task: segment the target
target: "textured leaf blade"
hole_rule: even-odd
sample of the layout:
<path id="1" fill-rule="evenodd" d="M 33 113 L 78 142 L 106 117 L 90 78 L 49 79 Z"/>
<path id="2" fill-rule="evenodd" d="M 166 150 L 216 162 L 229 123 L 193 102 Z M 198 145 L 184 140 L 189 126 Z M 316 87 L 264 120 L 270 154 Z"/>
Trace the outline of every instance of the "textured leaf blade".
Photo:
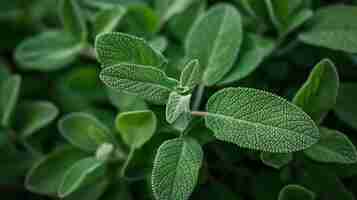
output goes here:
<path id="1" fill-rule="evenodd" d="M 62 198 L 67 196 L 77 190 L 85 180 L 88 177 L 95 173 L 99 168 L 103 166 L 104 162 L 92 157 L 88 157 L 90 158 L 85 158 L 77 162 L 70 167 L 65 174 L 62 182 L 58 189 L 58 196 Z"/>
<path id="2" fill-rule="evenodd" d="M 10 121 L 12 113 L 13 113 L 18 100 L 21 82 L 21 77 L 18 75 L 13 75 L 1 82 L 0 89 L 0 116 L 1 124 L 2 126 L 6 126 L 10 125 Z"/>
<path id="3" fill-rule="evenodd" d="M 356 104 L 357 100 L 357 95 L 355 91 L 357 90 L 357 84 L 355 83 L 344 83 L 340 85 L 340 87 L 336 105 L 334 110 L 339 119 L 346 123 L 350 126 L 356 130 L 357 130 L 357 108 Z"/>
<path id="4" fill-rule="evenodd" d="M 184 131 L 190 122 L 191 120 L 190 106 L 191 94 L 187 95 L 181 95 L 174 91 L 170 94 L 168 102 L 166 105 L 166 110 L 165 114 L 167 122 L 171 123 L 177 129 L 181 131 Z"/>
<path id="5" fill-rule="evenodd" d="M 155 6 L 159 14 L 161 19 L 161 23 L 163 23 L 170 19 L 171 17 L 184 11 L 191 5 L 197 1 L 198 0 L 155 0 Z"/>
<path id="6" fill-rule="evenodd" d="M 67 33 L 69 33 L 81 41 L 85 41 L 87 36 L 87 29 L 82 12 L 78 4 L 78 1 L 74 0 L 62 0 L 60 1 L 59 2 L 59 9 L 61 18 L 64 28 Z"/>
<path id="7" fill-rule="evenodd" d="M 307 148 L 318 141 L 319 137 L 319 132 L 317 127 L 310 117 L 299 108 L 286 100 L 267 92 L 259 90 L 246 88 L 226 88 L 211 96 L 207 104 L 207 109 L 209 113 L 205 118 L 206 126 L 213 131 L 218 139 L 236 144 L 241 147 L 276 153 L 285 153 L 297 151 Z"/>
<path id="8" fill-rule="evenodd" d="M 185 88 L 187 88 L 191 90 L 197 85 L 198 85 L 201 79 L 201 75 L 202 75 L 200 70 L 201 70 L 198 60 L 197 59 L 189 62 L 186 65 L 182 71 L 180 77 L 180 87 Z"/>
<path id="9" fill-rule="evenodd" d="M 203 152 L 199 144 L 194 140 L 190 138 L 178 138 L 164 142 L 159 148 L 156 155 L 152 175 L 152 187 L 156 199 L 165 200 L 187 200 L 192 192 L 197 182 L 200 168 L 202 163 L 203 156 Z"/>
<path id="10" fill-rule="evenodd" d="M 340 163 L 349 164 L 357 162 L 357 152 L 355 147 L 349 139 L 342 133 L 338 131 L 325 128 L 320 128 L 320 132 L 321 138 L 319 142 L 304 151 L 307 156 L 316 161 L 322 162 L 333 163 Z"/>
<path id="11" fill-rule="evenodd" d="M 330 110 L 335 106 L 338 93 L 339 83 L 339 79 L 338 75 L 337 70 L 333 62 L 327 59 L 324 59 L 315 66 L 309 76 L 307 80 L 294 97 L 293 102 L 296 106 L 297 105 L 302 108 L 305 112 L 309 114 L 312 119 L 317 123 L 321 123 L 324 118 L 329 110 Z"/>
<path id="12" fill-rule="evenodd" d="M 260 157 L 263 163 L 268 166 L 272 167 L 276 169 L 279 169 L 288 164 L 293 160 L 293 156 L 292 153 L 276 153 L 262 152 L 260 155 Z"/>
<path id="13" fill-rule="evenodd" d="M 236 62 L 230 72 L 226 74 L 219 84 L 226 84 L 234 82 L 242 79 L 246 77 L 256 70 L 264 59 L 273 51 L 275 46 L 275 42 L 269 39 L 261 37 L 255 34 L 246 34 L 242 45 L 242 49 L 238 58 Z"/>
<path id="14" fill-rule="evenodd" d="M 113 8 L 105 9 L 101 11 L 95 16 L 94 29 L 96 34 L 104 33 L 108 33 L 114 31 L 117 26 L 125 14 L 126 13 L 126 9 L 121 6 L 114 6 Z"/>
<path id="15" fill-rule="evenodd" d="M 147 111 L 136 111 L 126 112 L 120 113 L 117 117 L 115 121 L 116 128 L 125 143 L 132 148 L 135 149 L 141 148 L 145 143 L 151 139 L 155 132 L 157 127 L 157 119 L 155 114 L 151 111 L 145 110 Z"/>
<path id="16" fill-rule="evenodd" d="M 177 85 L 177 81 L 166 76 L 164 72 L 158 69 L 148 66 L 142 66 L 127 64 L 121 64 L 112 67 L 108 67 L 102 70 L 100 74 L 101 79 L 107 86 L 116 90 L 120 92 L 125 92 L 142 97 L 142 98 L 156 104 L 164 104 L 166 103 L 170 93 Z"/>
<path id="17" fill-rule="evenodd" d="M 17 46 L 15 53 L 15 59 L 23 69 L 32 70 L 45 71 L 49 71 L 58 69 L 64 67 L 74 61 L 84 46 L 73 37 L 67 33 L 59 32 L 44 32 L 37 35 L 29 38 L 25 40 Z"/>
<path id="18" fill-rule="evenodd" d="M 279 194 L 278 200 L 303 200 L 301 199 L 308 200 L 314 200 L 316 195 L 311 191 L 299 185 L 288 185 L 283 188 L 282 189 Z"/>
<path id="19" fill-rule="evenodd" d="M 105 67 L 111 66 L 124 63 L 129 64 L 145 65 L 152 66 L 160 68 L 164 68 L 167 62 L 167 61 L 162 54 L 154 49 L 143 39 L 128 34 L 113 32 L 115 33 L 106 33 L 98 35 L 95 43 L 95 47 L 99 62 Z"/>
<path id="20" fill-rule="evenodd" d="M 160 36 L 155 38 L 151 40 L 149 41 L 151 42 L 149 42 L 151 46 L 155 49 L 160 52 L 164 52 L 166 49 L 168 45 L 168 41 L 166 37 L 162 36 Z"/>
<path id="21" fill-rule="evenodd" d="M 240 15 L 234 7 L 228 4 L 220 4 L 210 9 L 209 11 L 198 19 L 192 27 L 187 37 L 185 47 L 188 57 L 194 59 L 198 59 L 202 68 L 202 81 L 204 85 L 209 86 L 213 85 L 216 83 L 231 69 L 239 51 L 242 41 L 242 24 Z M 212 29 L 212 27 L 217 27 L 216 29 Z"/>
<path id="22" fill-rule="evenodd" d="M 353 21 L 357 16 L 357 6 L 350 6 L 338 5 L 336 6 L 332 6 L 321 8 L 315 15 L 312 19 L 312 23 L 310 29 L 303 33 L 299 34 L 299 39 L 304 42 L 311 45 L 319 46 L 336 50 L 339 50 L 351 53 L 357 53 L 357 40 L 355 36 L 357 33 L 357 25 Z"/>

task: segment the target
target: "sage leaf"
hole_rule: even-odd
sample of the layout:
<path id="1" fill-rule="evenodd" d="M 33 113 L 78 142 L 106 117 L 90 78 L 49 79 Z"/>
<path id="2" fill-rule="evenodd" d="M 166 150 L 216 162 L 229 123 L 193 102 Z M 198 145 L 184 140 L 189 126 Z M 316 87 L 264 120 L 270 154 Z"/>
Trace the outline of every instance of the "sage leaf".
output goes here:
<path id="1" fill-rule="evenodd" d="M 96 35 L 100 34 L 101 33 L 108 33 L 114 31 L 115 29 L 118 25 L 125 14 L 126 13 L 126 9 L 121 6 L 115 6 L 112 8 L 100 10 L 98 14 L 96 14 L 94 24 L 94 28 Z"/>
<path id="2" fill-rule="evenodd" d="M 340 85 L 340 87 L 336 105 L 334 110 L 338 118 L 356 130 L 357 130 L 357 109 L 356 105 L 357 99 L 356 88 L 357 90 L 357 84 L 355 83 L 344 83 Z"/>
<path id="3" fill-rule="evenodd" d="M 243 39 L 242 24 L 240 15 L 234 7 L 228 4 L 218 4 L 210 9 L 207 13 L 202 16 L 195 22 L 187 36 L 187 39 L 185 45 L 187 56 L 192 59 L 198 59 L 201 67 L 202 67 L 202 83 L 207 86 L 210 86 L 215 84 L 222 79 L 225 74 L 230 71 L 239 51 Z M 217 27 L 214 29 L 211 27 Z"/>
<path id="4" fill-rule="evenodd" d="M 198 85 L 201 79 L 201 74 L 200 67 L 199 63 L 197 59 L 193 60 L 192 60 L 186 64 L 186 65 L 182 71 L 180 77 L 180 81 L 179 83 L 181 88 L 186 88 L 190 90 L 191 90 L 197 85 Z"/>
<path id="5" fill-rule="evenodd" d="M 134 149 L 138 149 L 142 147 L 145 143 L 149 141 L 154 134 L 156 130 L 157 126 L 157 119 L 155 114 L 151 111 L 147 110 L 137 111 L 126 112 L 120 113 L 117 117 L 115 121 L 116 128 L 124 142 L 129 146 Z"/>
<path id="6" fill-rule="evenodd" d="M 26 188 L 31 191 L 41 194 L 53 195 L 57 194 L 57 191 L 62 181 L 66 171 L 78 160 L 84 158 L 86 154 L 71 147 L 65 147 L 57 150 L 51 153 L 42 159 L 32 167 L 32 168 L 28 173 L 26 177 L 25 184 Z"/>
<path id="7" fill-rule="evenodd" d="M 109 99 L 112 105 L 113 105 L 121 111 L 123 112 L 139 110 L 147 110 L 148 108 L 148 106 L 146 102 L 142 99 L 137 96 L 128 94 L 126 93 L 115 91 L 114 89 L 108 88 L 108 93 Z"/>
<path id="8" fill-rule="evenodd" d="M 264 38 L 256 34 L 249 33 L 245 35 L 241 50 L 237 60 L 233 66 L 230 72 L 225 75 L 223 79 L 218 83 L 223 84 L 228 84 L 233 82 L 238 81 L 246 77 L 252 73 L 262 62 L 267 56 L 271 54 L 275 47 L 275 43 L 272 39 Z"/>
<path id="9" fill-rule="evenodd" d="M 279 169 L 290 163 L 293 159 L 293 154 L 291 153 L 278 153 L 262 152 L 260 155 L 260 157 L 263 163 L 268 166 L 272 167 L 276 169 Z"/>
<path id="10" fill-rule="evenodd" d="M 158 12 L 161 19 L 161 24 L 162 24 L 169 20 L 171 17 L 184 11 L 190 6 L 198 0 L 155 0 L 155 7 Z"/>
<path id="11" fill-rule="evenodd" d="M 282 28 L 280 35 L 282 35 L 279 37 L 283 38 L 285 37 L 296 29 L 305 24 L 309 19 L 313 17 L 314 13 L 309 9 L 303 9 L 294 15 L 289 18 L 287 25 Z"/>
<path id="12" fill-rule="evenodd" d="M 280 191 L 279 195 L 278 200 L 303 200 L 301 199 L 308 200 L 314 200 L 316 196 L 313 192 L 307 189 L 302 186 L 298 185 L 287 185 Z"/>
<path id="13" fill-rule="evenodd" d="M 51 31 L 52 32 L 43 32 L 33 37 L 28 38 L 18 45 L 15 51 L 15 58 L 21 68 L 28 70 L 49 71 L 56 70 L 60 68 L 65 67 L 76 59 L 80 52 L 84 47 L 84 45 L 71 35 L 67 33 Z"/>
<path id="14" fill-rule="evenodd" d="M 16 126 L 18 131 L 24 139 L 25 138 L 31 136 L 32 134 L 51 123 L 54 119 L 58 116 L 59 112 L 58 108 L 50 102 L 44 101 L 27 101 L 21 103 L 18 108 L 16 118 L 17 116 L 17 121 Z"/>
<path id="15" fill-rule="evenodd" d="M 78 1 L 74 0 L 60 0 L 59 3 L 59 7 L 61 19 L 64 27 L 65 32 L 69 33 L 78 40 L 83 42 L 86 40 L 87 36 L 87 29 L 82 12 L 78 4 Z"/>
<path id="16" fill-rule="evenodd" d="M 104 166 L 104 162 L 95 158 L 91 157 L 89 157 L 78 161 L 69 168 L 65 174 L 62 182 L 58 189 L 58 196 L 62 198 L 67 196 L 77 190 L 89 176 L 95 176 L 95 174 L 99 168 Z"/>
<path id="17" fill-rule="evenodd" d="M 353 21 L 357 16 L 357 6 L 351 6 L 337 5 L 335 6 L 323 7 L 317 11 L 315 15 L 312 19 L 311 25 L 309 29 L 299 35 L 299 39 L 303 42 L 311 45 L 323 47 L 335 50 L 339 50 L 344 51 L 350 53 L 357 53 L 357 39 L 355 36 L 357 32 L 357 25 Z"/>
<path id="18" fill-rule="evenodd" d="M 321 123 L 324 118 L 329 110 L 330 110 L 335 106 L 338 93 L 339 83 L 339 79 L 338 75 L 337 70 L 333 62 L 328 59 L 324 59 L 317 64 L 313 69 L 310 74 L 307 80 L 294 97 L 293 102 L 296 106 L 297 105 L 302 108 L 317 124 Z"/>
<path id="19" fill-rule="evenodd" d="M 90 114 L 85 113 L 81 113 L 77 112 L 79 113 L 74 113 L 68 114 L 61 118 L 58 123 L 58 128 L 63 137 L 67 140 L 73 145 L 83 150 L 88 151 L 95 152 L 100 145 L 104 143 L 116 144 L 114 138 L 111 134 L 109 129 L 102 123 L 100 121 Z"/>
<path id="20" fill-rule="evenodd" d="M 355 147 L 349 139 L 342 133 L 338 131 L 325 128 L 320 128 L 320 134 L 321 138 L 318 143 L 303 151 L 307 156 L 316 161 L 322 162 L 333 163 L 338 163 L 349 164 L 357 162 L 357 152 Z"/>
<path id="21" fill-rule="evenodd" d="M 175 91 L 170 94 L 168 102 L 166 106 L 166 120 L 171 124 L 177 129 L 181 131 L 184 131 L 190 122 L 191 120 L 190 106 L 191 94 L 187 95 L 181 95 Z"/>
<path id="22" fill-rule="evenodd" d="M 18 75 L 13 75 L 1 82 L 0 89 L 0 115 L 1 125 L 6 127 L 10 125 L 11 116 L 15 109 L 18 100 L 21 82 L 21 77 Z"/>
<path id="23" fill-rule="evenodd" d="M 105 67 L 111 66 L 119 64 L 131 64 L 153 66 L 159 68 L 164 68 L 167 62 L 167 61 L 162 54 L 154 49 L 143 39 L 130 35 L 122 33 L 114 32 L 112 33 L 105 33 L 101 34 L 96 37 L 95 46 L 96 51 L 99 62 Z"/>
<path id="24" fill-rule="evenodd" d="M 164 72 L 160 70 L 150 66 L 142 66 L 130 64 L 120 64 L 112 67 L 108 67 L 103 69 L 100 74 L 100 78 L 107 86 L 116 90 L 120 92 L 126 92 L 138 96 L 155 104 L 165 104 L 169 96 L 170 92 L 174 90 L 177 85 L 177 81 L 168 77 Z"/>
<path id="25" fill-rule="evenodd" d="M 149 41 L 151 42 L 149 42 L 151 46 L 155 49 L 160 52 L 164 52 L 168 45 L 168 41 L 166 37 L 160 36 L 155 38 L 151 40 Z"/>
<path id="26" fill-rule="evenodd" d="M 161 145 L 158 150 L 155 159 L 152 174 L 152 187 L 155 198 L 159 200 L 187 200 L 191 194 L 198 180 L 199 171 L 202 163 L 203 156 L 203 152 L 199 144 L 194 139 L 188 138 L 178 138 L 176 139 L 168 140 Z"/>
<path id="27" fill-rule="evenodd" d="M 255 89 L 243 88 L 227 88 L 218 92 L 211 96 L 207 104 L 207 108 L 208 114 L 205 118 L 206 126 L 214 132 L 216 138 L 223 141 L 234 143 L 241 147 L 275 153 L 285 153 L 297 151 L 307 148 L 316 143 L 319 139 L 319 132 L 317 127 L 310 117 L 299 108 L 286 100 L 267 92 Z"/>
<path id="28" fill-rule="evenodd" d="M 76 200 L 81 199 L 92 200 L 96 200 L 100 199 L 102 195 L 106 192 L 107 189 L 109 184 L 109 180 L 107 179 L 102 179 L 104 180 L 100 180 L 85 187 L 82 187 L 77 190 L 69 195 L 70 196 L 65 197 L 64 200 Z"/>

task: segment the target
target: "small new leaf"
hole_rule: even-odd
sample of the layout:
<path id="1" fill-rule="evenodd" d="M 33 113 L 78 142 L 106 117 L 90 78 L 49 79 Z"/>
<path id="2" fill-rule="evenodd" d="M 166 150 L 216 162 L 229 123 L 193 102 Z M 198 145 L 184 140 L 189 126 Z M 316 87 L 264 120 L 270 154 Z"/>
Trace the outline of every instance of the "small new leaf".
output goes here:
<path id="1" fill-rule="evenodd" d="M 279 195 L 278 200 L 314 200 L 316 196 L 313 192 L 299 185 L 286 185 L 279 193 Z"/>
<path id="2" fill-rule="evenodd" d="M 199 63 L 197 59 L 196 59 L 187 63 L 183 70 L 182 70 L 179 83 L 181 88 L 187 88 L 190 90 L 191 90 L 197 85 L 198 85 L 201 80 L 201 75 L 202 75 L 200 70 L 201 70 Z"/>
<path id="3" fill-rule="evenodd" d="M 220 81 L 226 73 L 230 71 L 239 51 L 243 39 L 242 24 L 240 15 L 234 7 L 228 4 L 218 4 L 210 9 L 207 13 L 200 17 L 193 25 L 187 37 L 185 48 L 188 57 L 192 59 L 198 59 L 201 67 L 202 75 L 202 81 L 204 85 L 209 86 L 213 85 Z M 213 29 L 212 27 L 217 27 Z"/>
<path id="4" fill-rule="evenodd" d="M 304 151 L 307 156 L 316 161 L 330 163 L 336 163 L 349 164 L 357 162 L 357 152 L 355 147 L 349 139 L 342 133 L 336 130 L 332 130 L 325 128 L 320 128 L 320 132 L 321 138 L 319 142 Z"/>
<path id="5" fill-rule="evenodd" d="M 112 32 L 114 33 L 107 33 L 101 34 L 96 37 L 95 46 L 96 51 L 99 62 L 105 67 L 111 66 L 119 64 L 131 64 L 153 66 L 159 68 L 164 68 L 167 62 L 167 61 L 162 54 L 154 49 L 143 39 L 130 35 L 122 33 Z"/>
<path id="6" fill-rule="evenodd" d="M 272 167 L 276 169 L 279 169 L 288 164 L 293 160 L 293 154 L 291 153 L 278 153 L 262 152 L 260 155 L 260 157 L 263 163 L 268 166 Z"/>
<path id="7" fill-rule="evenodd" d="M 168 102 L 166 106 L 166 120 L 171 124 L 175 123 L 178 120 L 180 120 L 178 128 L 183 131 L 188 125 L 191 120 L 190 107 L 191 94 L 183 96 L 174 91 L 170 94 Z"/>
<path id="8" fill-rule="evenodd" d="M 309 76 L 307 80 L 294 97 L 293 102 L 296 106 L 297 105 L 302 108 L 305 112 L 309 114 L 312 119 L 317 123 L 321 123 L 324 118 L 329 110 L 330 110 L 335 106 L 338 93 L 339 83 L 339 79 L 337 71 L 335 65 L 329 59 L 324 59 L 315 66 Z"/>
<path id="9" fill-rule="evenodd" d="M 233 143 L 245 148 L 247 148 L 275 153 L 285 153 L 297 151 L 308 148 L 319 140 L 319 131 L 317 127 L 310 117 L 299 108 L 286 100 L 267 92 L 259 90 L 246 88 L 226 88 L 211 96 L 207 104 L 208 115 L 205 118 L 206 126 L 213 131 L 217 139 Z"/>
<path id="10" fill-rule="evenodd" d="M 107 86 L 116 90 L 120 92 L 126 92 L 135 95 L 139 96 L 144 99 L 156 104 L 165 104 L 169 96 L 170 92 L 174 90 L 177 85 L 177 81 L 168 77 L 164 72 L 160 70 L 150 66 L 142 66 L 131 64 L 120 64 L 115 66 L 109 67 L 103 69 L 100 74 L 100 78 Z"/>
<path id="11" fill-rule="evenodd" d="M 18 100 L 21 82 L 21 77 L 18 75 L 13 75 L 1 82 L 0 89 L 0 124 L 5 127 L 10 125 L 10 121 L 12 114 L 14 111 Z"/>
<path id="12" fill-rule="evenodd" d="M 152 174 L 152 187 L 156 200 L 187 200 L 190 196 L 198 180 L 199 171 L 201 167 L 203 156 L 203 152 L 200 145 L 193 139 L 189 138 L 178 138 L 164 142 L 158 149 L 155 159 Z"/>

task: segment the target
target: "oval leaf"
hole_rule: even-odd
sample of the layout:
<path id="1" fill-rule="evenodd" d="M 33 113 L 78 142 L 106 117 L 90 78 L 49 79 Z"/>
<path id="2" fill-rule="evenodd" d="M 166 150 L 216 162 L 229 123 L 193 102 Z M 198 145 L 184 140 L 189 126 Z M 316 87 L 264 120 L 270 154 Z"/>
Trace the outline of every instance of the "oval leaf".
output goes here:
<path id="1" fill-rule="evenodd" d="M 109 9 L 105 9 L 101 10 L 97 15 L 96 13 L 94 24 L 94 29 L 96 34 L 104 33 L 108 33 L 114 31 L 117 26 L 125 14 L 126 13 L 126 9 L 125 9 L 121 6 L 113 6 L 115 7 Z"/>
<path id="2" fill-rule="evenodd" d="M 79 41 L 85 41 L 87 37 L 87 29 L 84 17 L 78 4 L 78 1 L 74 0 L 62 0 L 60 1 L 59 2 L 59 9 L 61 18 L 64 28 L 67 33 L 69 33 Z"/>
<path id="3" fill-rule="evenodd" d="M 259 90 L 246 88 L 226 88 L 213 95 L 209 100 L 207 106 L 208 114 L 205 119 L 207 127 L 213 131 L 218 139 L 236 144 L 242 147 L 270 152 L 283 153 L 298 151 L 309 147 L 319 140 L 319 132 L 317 127 L 310 117 L 299 108 L 286 100 L 267 92 Z"/>
<path id="4" fill-rule="evenodd" d="M 357 100 L 357 92 L 356 94 L 357 88 L 357 84 L 355 83 L 345 83 L 340 85 L 340 87 L 336 105 L 334 110 L 337 115 L 339 119 L 346 123 L 350 126 L 356 130 L 357 130 L 357 108 L 356 104 Z"/>
<path id="5" fill-rule="evenodd" d="M 280 191 L 279 195 L 278 200 L 314 200 L 315 198 L 315 194 L 311 191 L 299 185 L 287 185 Z"/>
<path id="6" fill-rule="evenodd" d="M 234 7 L 228 4 L 220 4 L 210 9 L 207 13 L 198 19 L 193 26 L 187 37 L 185 47 L 188 57 L 194 59 L 198 59 L 202 68 L 202 81 L 204 85 L 209 86 L 213 85 L 219 81 L 231 68 L 236 58 L 242 42 L 242 24 L 240 15 Z"/>
<path id="7" fill-rule="evenodd" d="M 260 157 L 263 163 L 268 166 L 272 167 L 276 169 L 279 169 L 288 164 L 291 162 L 293 158 L 293 154 L 291 153 L 278 153 L 262 152 L 260 155 Z"/>
<path id="8" fill-rule="evenodd" d="M 120 134 L 124 142 L 132 148 L 136 149 L 139 148 L 147 142 L 152 137 L 156 130 L 157 124 L 157 120 L 156 116 L 153 112 L 149 111 L 134 111 L 128 112 L 120 113 L 117 117 L 115 121 L 116 127 Z"/>
<path id="9" fill-rule="evenodd" d="M 180 77 L 180 87 L 185 88 L 189 88 L 187 89 L 191 90 L 197 85 L 198 85 L 201 79 L 201 74 L 200 67 L 199 63 L 197 59 L 196 59 L 187 63 L 183 70 L 182 71 Z"/>
<path id="10" fill-rule="evenodd" d="M 164 142 L 158 149 L 155 159 L 152 174 L 152 186 L 155 197 L 159 200 L 187 200 L 193 191 L 198 179 L 199 172 L 202 162 L 203 156 L 203 152 L 200 145 L 194 140 L 190 138 L 178 138 Z"/>
<path id="11" fill-rule="evenodd" d="M 18 75 L 14 75 L 9 77 L 5 80 L 1 82 L 0 89 L 0 115 L 1 125 L 4 126 L 8 126 L 10 122 L 11 116 L 14 110 L 18 100 L 20 87 L 21 83 L 21 77 Z"/>
<path id="12" fill-rule="evenodd" d="M 155 0 L 155 6 L 160 16 L 162 24 L 168 20 L 173 16 L 182 12 L 188 8 L 191 5 L 196 2 L 198 1 L 196 0 Z"/>
<path id="13" fill-rule="evenodd" d="M 167 122 L 171 123 L 177 129 L 181 131 L 185 130 L 189 124 L 191 120 L 190 106 L 191 94 L 187 95 L 181 95 L 174 91 L 170 94 L 168 102 L 166 106 L 166 110 L 165 114 Z"/>

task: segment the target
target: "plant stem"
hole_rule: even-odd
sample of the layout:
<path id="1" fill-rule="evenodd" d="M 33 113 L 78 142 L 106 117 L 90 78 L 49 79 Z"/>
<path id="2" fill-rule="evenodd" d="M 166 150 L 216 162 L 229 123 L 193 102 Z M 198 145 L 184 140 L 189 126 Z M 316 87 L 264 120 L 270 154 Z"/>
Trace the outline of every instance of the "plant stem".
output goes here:
<path id="1" fill-rule="evenodd" d="M 127 158 L 122 167 L 120 172 L 120 176 L 121 178 L 125 177 L 125 173 L 129 165 L 129 164 L 133 157 L 135 150 L 135 148 L 131 148 Z"/>
<path id="2" fill-rule="evenodd" d="M 204 117 L 208 115 L 208 112 L 194 111 L 193 111 L 190 113 L 194 116 L 197 116 Z"/>
<path id="3" fill-rule="evenodd" d="M 94 48 L 91 46 L 89 45 L 81 51 L 81 55 L 86 58 L 88 58 L 92 60 L 95 60 L 96 62 L 97 58 L 96 53 Z"/>
<path id="4" fill-rule="evenodd" d="M 198 111 L 201 104 L 201 103 L 203 96 L 205 88 L 205 86 L 203 85 L 199 85 L 197 89 L 195 98 L 192 108 L 193 111 Z"/>

